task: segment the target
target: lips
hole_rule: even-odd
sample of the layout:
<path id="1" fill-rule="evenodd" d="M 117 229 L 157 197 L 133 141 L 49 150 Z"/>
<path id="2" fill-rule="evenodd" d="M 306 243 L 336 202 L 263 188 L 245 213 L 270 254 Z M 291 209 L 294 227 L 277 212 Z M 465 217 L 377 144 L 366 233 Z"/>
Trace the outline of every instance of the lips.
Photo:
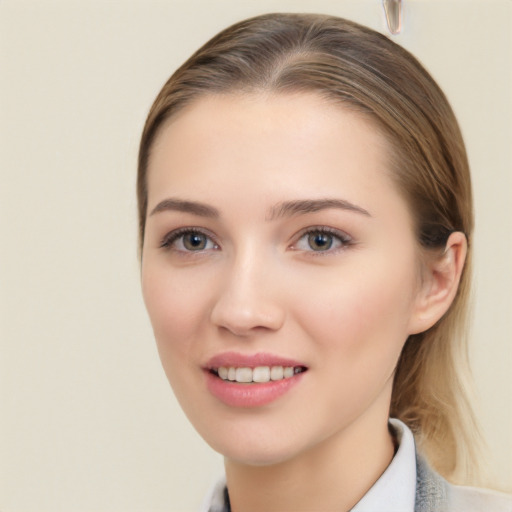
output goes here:
<path id="1" fill-rule="evenodd" d="M 217 398 L 227 405 L 235 407 L 256 407 L 265 405 L 278 399 L 294 387 L 301 379 L 308 367 L 298 361 L 266 353 L 260 353 L 248 355 L 232 352 L 227 352 L 213 356 L 203 368 L 205 372 L 208 390 Z"/>

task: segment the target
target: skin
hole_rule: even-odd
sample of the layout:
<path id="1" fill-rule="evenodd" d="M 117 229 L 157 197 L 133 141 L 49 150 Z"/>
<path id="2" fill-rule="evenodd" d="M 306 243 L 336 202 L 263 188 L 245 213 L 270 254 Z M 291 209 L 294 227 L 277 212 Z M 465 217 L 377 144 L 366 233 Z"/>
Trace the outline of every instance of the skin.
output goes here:
<path id="1" fill-rule="evenodd" d="M 370 121 L 308 93 L 292 95 L 229 95 L 201 98 L 174 117 L 159 134 L 150 157 L 148 180 L 148 214 L 142 260 L 142 288 L 163 366 L 176 395 L 192 424 L 211 446 L 224 455 L 232 509 L 237 512 L 264 510 L 350 510 L 381 475 L 394 455 L 387 424 L 394 369 L 406 338 L 433 325 L 451 304 L 465 257 L 465 238 L 459 233 L 452 234 L 443 257 L 421 258 L 408 207 L 387 173 L 387 142 Z M 206 390 L 204 366 L 211 357 L 226 350 L 246 354 L 265 352 L 298 360 L 308 368 L 297 385 L 272 403 L 256 408 L 229 407 Z M 332 207 L 313 212 L 272 215 L 283 201 L 327 199 L 345 200 L 366 212 Z M 163 248 L 161 242 L 178 229 L 192 227 L 206 234 L 204 250 L 188 250 L 181 236 Z M 218 216 L 204 216 L 205 211 L 186 212 L 164 207 L 151 214 L 166 199 L 193 201 L 215 209 Z M 320 227 L 335 229 L 330 250 L 314 250 L 305 231 Z"/>

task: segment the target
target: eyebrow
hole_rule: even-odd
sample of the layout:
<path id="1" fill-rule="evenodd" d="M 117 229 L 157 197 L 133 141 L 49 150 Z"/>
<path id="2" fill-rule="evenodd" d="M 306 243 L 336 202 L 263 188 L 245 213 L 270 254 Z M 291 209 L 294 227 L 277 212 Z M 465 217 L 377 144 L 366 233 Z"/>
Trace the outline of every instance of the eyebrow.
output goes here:
<path id="1" fill-rule="evenodd" d="M 151 211 L 150 216 L 164 211 L 176 211 L 188 213 L 203 217 L 216 218 L 220 216 L 219 211 L 215 208 L 206 204 L 197 202 L 178 199 L 165 199 L 156 205 L 154 209 Z"/>
<path id="2" fill-rule="evenodd" d="M 266 218 L 267 221 L 272 221 L 280 218 L 316 212 L 327 209 L 338 209 L 350 211 L 371 217 L 370 213 L 365 209 L 346 200 L 334 198 L 328 198 L 324 199 L 285 201 L 274 205 L 270 210 Z M 176 211 L 188 213 L 203 217 L 216 218 L 220 217 L 220 211 L 209 205 L 198 202 L 172 198 L 169 198 L 162 201 L 155 206 L 149 216 L 166 211 Z"/>
<path id="3" fill-rule="evenodd" d="M 325 198 L 327 199 L 305 200 L 296 200 L 283 202 L 278 204 L 271 208 L 270 214 L 266 220 L 274 220 L 280 218 L 303 214 L 312 213 L 327 209 L 337 209 L 346 210 L 361 214 L 366 216 L 371 217 L 370 213 L 363 208 L 343 199 L 331 198 Z"/>

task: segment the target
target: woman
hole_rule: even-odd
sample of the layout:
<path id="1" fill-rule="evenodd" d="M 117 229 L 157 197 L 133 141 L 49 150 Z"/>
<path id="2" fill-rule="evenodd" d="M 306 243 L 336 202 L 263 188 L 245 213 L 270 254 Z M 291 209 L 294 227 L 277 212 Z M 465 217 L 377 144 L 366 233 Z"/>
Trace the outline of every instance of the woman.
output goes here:
<path id="1" fill-rule="evenodd" d="M 167 82 L 150 111 L 140 144 L 138 190 L 143 292 L 164 369 L 187 416 L 205 440 L 225 457 L 226 477 L 207 500 L 206 510 L 261 511 L 341 510 L 370 511 L 512 510 L 510 500 L 502 495 L 449 485 L 439 474 L 457 483 L 476 475 L 475 420 L 465 392 L 465 330 L 473 220 L 468 163 L 458 125 L 444 95 L 422 66 L 407 52 L 382 35 L 348 21 L 328 16 L 276 14 L 249 19 L 224 30 L 195 53 Z"/>

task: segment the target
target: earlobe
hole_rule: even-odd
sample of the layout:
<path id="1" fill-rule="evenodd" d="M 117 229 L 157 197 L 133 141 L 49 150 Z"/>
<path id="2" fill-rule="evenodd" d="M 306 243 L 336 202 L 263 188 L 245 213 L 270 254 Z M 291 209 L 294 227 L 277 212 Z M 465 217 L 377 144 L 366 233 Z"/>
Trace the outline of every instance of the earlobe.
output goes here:
<path id="1" fill-rule="evenodd" d="M 440 255 L 428 256 L 429 260 L 425 264 L 423 279 L 416 300 L 415 310 L 411 319 L 410 334 L 415 334 L 425 331 L 434 325 L 447 311 L 455 298 L 466 259 L 467 249 L 467 241 L 465 235 L 461 232 L 454 232 L 448 238 L 445 249 Z"/>

